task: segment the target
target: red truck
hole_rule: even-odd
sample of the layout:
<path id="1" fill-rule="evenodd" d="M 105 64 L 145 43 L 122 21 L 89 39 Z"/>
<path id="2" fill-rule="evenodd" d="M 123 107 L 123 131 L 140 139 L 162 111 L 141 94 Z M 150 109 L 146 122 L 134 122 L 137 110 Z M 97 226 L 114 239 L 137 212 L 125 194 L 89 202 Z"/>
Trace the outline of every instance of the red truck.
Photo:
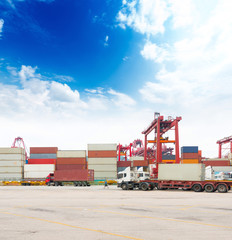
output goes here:
<path id="1" fill-rule="evenodd" d="M 76 169 L 72 170 L 56 170 L 53 175 L 53 173 L 51 173 L 47 176 L 45 181 L 46 183 L 46 185 L 51 186 L 51 185 L 56 186 L 63 186 L 64 183 L 67 182 L 71 183 L 70 182 L 74 184 L 74 186 L 90 186 L 90 181 L 94 181 L 94 170 L 86 169 L 78 170 L 80 169 Z"/>

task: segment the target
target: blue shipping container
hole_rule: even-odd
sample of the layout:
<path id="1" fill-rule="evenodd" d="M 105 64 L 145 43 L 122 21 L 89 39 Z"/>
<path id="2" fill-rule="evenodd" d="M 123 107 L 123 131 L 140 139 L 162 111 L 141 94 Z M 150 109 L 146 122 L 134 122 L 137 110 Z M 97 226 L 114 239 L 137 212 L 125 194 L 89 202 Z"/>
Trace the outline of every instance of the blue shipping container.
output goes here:
<path id="1" fill-rule="evenodd" d="M 30 154 L 30 159 L 56 159 L 57 157 L 57 155 L 55 154 Z"/>
<path id="2" fill-rule="evenodd" d="M 181 153 L 198 153 L 198 146 L 184 146 L 182 147 L 181 148 Z"/>

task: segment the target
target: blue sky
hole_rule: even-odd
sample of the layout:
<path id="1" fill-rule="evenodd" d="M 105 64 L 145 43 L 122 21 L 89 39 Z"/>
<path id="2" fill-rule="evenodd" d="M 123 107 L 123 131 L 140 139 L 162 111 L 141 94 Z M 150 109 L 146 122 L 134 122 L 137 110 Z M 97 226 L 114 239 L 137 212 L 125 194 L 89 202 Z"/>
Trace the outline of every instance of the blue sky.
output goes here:
<path id="1" fill-rule="evenodd" d="M 137 138 L 142 138 L 141 132 L 152 121 L 155 110 L 164 115 L 183 116 L 180 126 L 180 140 L 182 145 L 198 145 L 206 156 L 217 156 L 216 140 L 232 134 L 230 120 L 231 114 L 231 62 L 232 21 L 230 14 L 232 7 L 231 1 L 204 0 L 206 1 L 180 0 L 77 0 L 1 0 L 0 5 L 0 105 L 2 128 L 1 146 L 9 146 L 15 137 L 19 135 L 24 138 L 28 146 L 57 146 L 61 149 L 84 149 L 89 142 L 113 142 L 126 144 Z"/>

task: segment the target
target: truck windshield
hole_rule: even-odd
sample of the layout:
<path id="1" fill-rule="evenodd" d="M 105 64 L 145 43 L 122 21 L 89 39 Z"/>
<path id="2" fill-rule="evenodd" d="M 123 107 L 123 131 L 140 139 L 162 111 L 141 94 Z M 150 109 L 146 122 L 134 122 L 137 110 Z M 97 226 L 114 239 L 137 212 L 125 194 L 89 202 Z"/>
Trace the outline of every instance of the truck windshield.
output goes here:
<path id="1" fill-rule="evenodd" d="M 121 173 L 122 174 L 118 174 L 117 178 L 118 176 L 118 179 L 123 178 L 123 174 Z"/>

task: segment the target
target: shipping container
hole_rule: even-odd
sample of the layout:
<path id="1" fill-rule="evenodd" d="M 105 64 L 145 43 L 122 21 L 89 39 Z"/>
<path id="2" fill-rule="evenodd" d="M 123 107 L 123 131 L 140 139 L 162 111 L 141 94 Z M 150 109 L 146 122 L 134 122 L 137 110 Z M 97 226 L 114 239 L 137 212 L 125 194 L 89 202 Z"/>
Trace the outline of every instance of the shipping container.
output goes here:
<path id="1" fill-rule="evenodd" d="M 109 164 L 116 165 L 117 163 L 117 158 L 88 158 L 88 164 L 97 165 L 108 165 L 106 164 L 111 165 Z"/>
<path id="2" fill-rule="evenodd" d="M 117 163 L 117 167 L 131 167 L 131 161 L 118 161 Z"/>
<path id="3" fill-rule="evenodd" d="M 28 159 L 28 164 L 55 164 L 56 163 L 56 159 Z"/>
<path id="4" fill-rule="evenodd" d="M 0 173 L 22 173 L 23 171 L 23 167 L 10 167 L 6 166 L 8 167 L 0 167 Z"/>
<path id="5" fill-rule="evenodd" d="M 86 156 L 86 151 L 84 150 L 59 150 L 57 153 L 57 157 L 60 158 L 85 158 Z"/>
<path id="6" fill-rule="evenodd" d="M 86 164 L 86 158 L 57 158 L 57 164 Z"/>
<path id="7" fill-rule="evenodd" d="M 8 160 L 20 160 L 25 161 L 25 155 L 21 154 L 12 154 L 8 153 L 10 154 L 0 154 L 0 161 L 3 160 L 3 161 Z"/>
<path id="8" fill-rule="evenodd" d="M 39 178 L 44 179 L 51 173 L 55 171 L 39 171 L 37 172 L 31 171 L 29 172 L 24 172 L 24 179 L 29 179 L 27 178 L 34 179 Z"/>
<path id="9" fill-rule="evenodd" d="M 104 178 L 111 179 L 117 179 L 117 172 L 95 172 L 94 175 L 94 179 L 106 179 Z"/>
<path id="10" fill-rule="evenodd" d="M 213 172 L 232 172 L 232 167 L 230 166 L 223 166 L 225 167 L 219 166 L 215 166 L 211 168 L 215 171 Z"/>
<path id="11" fill-rule="evenodd" d="M 88 158 L 117 158 L 117 151 L 88 151 Z"/>
<path id="12" fill-rule="evenodd" d="M 0 168 L 3 167 L 20 167 L 24 166 L 24 161 L 7 160 L 3 161 L 2 159 L 0 162 Z"/>
<path id="13" fill-rule="evenodd" d="M 183 164 L 198 164 L 199 162 L 199 160 L 197 159 L 182 159 L 181 162 Z"/>
<path id="14" fill-rule="evenodd" d="M 228 160 L 220 161 L 222 160 L 216 161 L 210 161 L 206 160 L 208 161 L 202 161 L 203 164 L 205 164 L 205 166 L 230 166 L 230 161 Z"/>
<path id="15" fill-rule="evenodd" d="M 130 161 L 143 161 L 144 159 L 144 157 L 142 156 L 132 156 L 131 158 L 130 156 Z"/>
<path id="16" fill-rule="evenodd" d="M 88 144 L 88 151 L 117 151 L 117 144 Z"/>
<path id="17" fill-rule="evenodd" d="M 158 180 L 174 180 L 193 181 L 204 181 L 205 179 L 205 166 L 202 164 L 159 164 L 158 169 Z"/>
<path id="18" fill-rule="evenodd" d="M 175 160 L 175 155 L 162 155 L 162 160 Z"/>
<path id="19" fill-rule="evenodd" d="M 56 159 L 57 157 L 57 155 L 55 154 L 30 154 L 30 159 Z"/>
<path id="20" fill-rule="evenodd" d="M 59 170 L 54 172 L 54 181 L 62 181 L 60 182 L 67 181 L 94 181 L 94 171 L 89 169 L 90 170 Z"/>
<path id="21" fill-rule="evenodd" d="M 87 169 L 87 165 L 85 164 L 58 164 L 60 165 L 56 165 L 56 170 L 67 170 L 80 169 L 78 170 L 83 169 Z"/>
<path id="22" fill-rule="evenodd" d="M 148 166 L 148 161 L 143 161 L 145 160 L 141 161 L 137 160 L 139 161 L 134 161 L 132 164 L 133 167 L 142 166 Z"/>
<path id="23" fill-rule="evenodd" d="M 117 166 L 116 164 L 114 165 L 92 165 L 88 164 L 88 168 L 90 169 L 94 169 L 95 173 L 97 171 L 103 171 L 101 172 L 106 171 L 111 171 L 109 172 L 114 171 L 116 172 L 117 170 Z"/>
<path id="24" fill-rule="evenodd" d="M 184 146 L 182 147 L 181 148 L 181 153 L 198 153 L 198 146 Z"/>
<path id="25" fill-rule="evenodd" d="M 58 148 L 59 147 L 30 147 L 30 154 L 57 154 Z"/>
<path id="26" fill-rule="evenodd" d="M 24 171 L 27 172 L 47 172 L 51 171 L 49 172 L 54 172 L 55 169 L 55 165 L 53 164 L 26 164 L 24 167 Z"/>
<path id="27" fill-rule="evenodd" d="M 20 147 L 21 148 L 0 148 L 0 154 L 21 154 L 25 155 L 25 150 L 24 149 Z"/>
<path id="28" fill-rule="evenodd" d="M 23 178 L 23 174 L 21 173 L 0 173 L 0 180 L 5 181 L 9 180 L 10 181 L 16 180 L 17 181 L 21 180 Z"/>
<path id="29" fill-rule="evenodd" d="M 182 153 L 181 155 L 181 159 L 198 159 L 199 158 L 199 154 L 197 153 Z"/>
<path id="30" fill-rule="evenodd" d="M 227 158 L 208 158 L 204 159 L 204 161 L 226 161 L 229 159 Z"/>
<path id="31" fill-rule="evenodd" d="M 162 163 L 168 163 L 166 164 L 170 163 L 171 164 L 177 162 L 174 160 L 162 160 Z"/>

